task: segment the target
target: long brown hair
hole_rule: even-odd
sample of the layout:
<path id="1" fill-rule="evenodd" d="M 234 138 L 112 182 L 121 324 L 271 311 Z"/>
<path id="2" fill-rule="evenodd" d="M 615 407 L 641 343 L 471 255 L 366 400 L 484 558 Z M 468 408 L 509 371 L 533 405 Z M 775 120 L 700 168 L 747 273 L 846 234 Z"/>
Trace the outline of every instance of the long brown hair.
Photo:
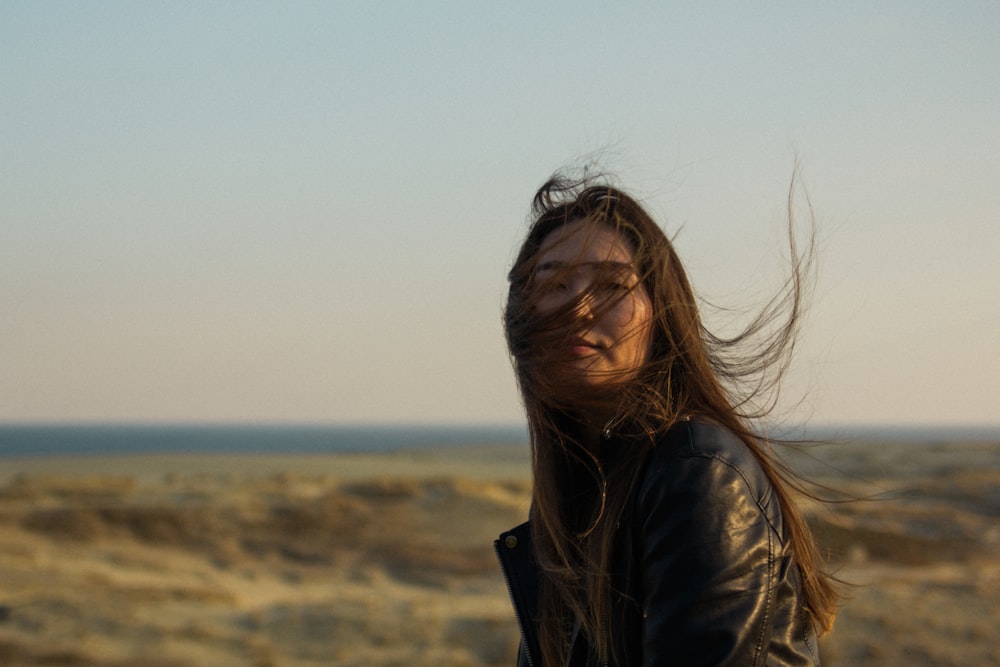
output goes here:
<path id="1" fill-rule="evenodd" d="M 792 263 L 789 278 L 781 290 L 737 336 L 717 337 L 703 325 L 694 291 L 670 240 L 640 203 L 618 188 L 590 178 L 574 179 L 556 175 L 538 190 L 532 204 L 532 223 L 509 275 L 509 291 L 504 316 L 505 331 L 529 425 L 534 477 L 531 513 L 533 540 L 543 576 L 539 625 L 544 665 L 559 665 L 565 661 L 567 624 L 579 621 L 596 650 L 604 652 L 608 621 L 603 615 L 612 594 L 610 572 L 615 531 L 654 437 L 687 416 L 709 419 L 739 435 L 757 459 L 777 492 L 795 561 L 801 573 L 806 609 L 820 635 L 832 628 L 837 596 L 810 532 L 792 497 L 802 486 L 769 452 L 769 444 L 753 432 L 752 423 L 772 411 L 774 400 L 764 400 L 783 374 L 795 341 L 803 305 L 804 284 L 813 257 L 812 244 L 801 254 L 795 244 L 791 201 L 797 185 L 794 176 L 789 191 L 789 238 Z M 599 392 L 559 384 L 554 354 L 559 342 L 579 330 L 579 298 L 554 313 L 538 313 L 537 257 L 547 237 L 565 225 L 581 220 L 607 225 L 632 247 L 635 271 L 652 304 L 652 340 L 649 361 L 639 371 Z M 613 415 L 603 428 L 629 434 L 631 447 L 617 448 L 613 463 L 603 459 L 582 434 L 588 411 Z M 613 306 L 606 296 L 597 309 Z"/>

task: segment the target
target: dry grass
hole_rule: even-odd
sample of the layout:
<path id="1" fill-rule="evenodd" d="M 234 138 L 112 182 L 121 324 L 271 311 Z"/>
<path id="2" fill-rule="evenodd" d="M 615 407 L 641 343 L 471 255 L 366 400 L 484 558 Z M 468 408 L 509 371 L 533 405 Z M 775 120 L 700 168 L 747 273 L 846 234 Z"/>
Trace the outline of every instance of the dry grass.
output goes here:
<path id="1" fill-rule="evenodd" d="M 334 474 L 328 470 L 275 472 L 245 462 L 226 472 L 200 473 L 192 462 L 184 471 L 131 474 L 19 474 L 0 487 L 0 663 L 11 667 L 71 665 L 105 667 L 141 664 L 156 667 L 307 667 L 322 665 L 512 665 L 516 648 L 516 629 L 492 550 L 494 535 L 524 519 L 529 488 L 524 476 L 490 476 L 487 463 L 464 462 L 465 476 L 429 462 L 421 474 Z M 893 478 L 882 461 L 874 484 L 891 491 L 878 500 L 808 510 L 822 544 L 831 550 L 843 577 L 857 584 L 832 636 L 823 642 L 825 665 L 964 665 L 1000 663 L 995 637 L 1000 593 L 999 465 L 932 467 Z"/>

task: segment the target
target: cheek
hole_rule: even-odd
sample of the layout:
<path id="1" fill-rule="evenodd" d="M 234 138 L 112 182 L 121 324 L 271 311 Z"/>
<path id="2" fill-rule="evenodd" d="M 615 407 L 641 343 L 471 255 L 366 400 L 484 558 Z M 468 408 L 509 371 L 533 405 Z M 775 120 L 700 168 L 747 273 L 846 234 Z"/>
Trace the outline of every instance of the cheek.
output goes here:
<path id="1" fill-rule="evenodd" d="M 627 325 L 633 328 L 643 328 L 648 326 L 651 318 L 651 305 L 648 299 L 644 296 L 633 296 L 632 298 L 626 299 L 620 304 L 617 310 L 619 311 L 619 320 L 623 325 Z"/>
<path id="2" fill-rule="evenodd" d="M 623 300 L 610 314 L 615 326 L 618 339 L 633 339 L 641 345 L 643 340 L 648 340 L 650 335 L 652 316 L 652 308 L 647 298 L 632 298 Z"/>
<path id="3" fill-rule="evenodd" d="M 639 348 L 639 352 L 645 360 L 649 356 L 651 347 L 653 326 L 653 313 L 652 306 L 648 298 L 644 297 L 641 299 L 637 299 L 633 311 L 632 323 L 631 324 L 634 330 L 636 343 Z"/>
<path id="4" fill-rule="evenodd" d="M 556 309 L 558 305 L 549 293 L 539 297 L 534 302 L 532 310 L 536 313 L 543 315 L 549 314 Z"/>

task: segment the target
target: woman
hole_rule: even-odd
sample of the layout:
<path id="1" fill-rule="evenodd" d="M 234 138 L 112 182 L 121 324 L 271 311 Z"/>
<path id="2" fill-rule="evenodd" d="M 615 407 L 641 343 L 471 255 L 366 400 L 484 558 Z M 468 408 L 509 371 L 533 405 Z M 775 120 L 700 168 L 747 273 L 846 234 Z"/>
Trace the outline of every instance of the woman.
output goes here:
<path id="1" fill-rule="evenodd" d="M 727 340 L 712 335 L 702 325 L 691 286 L 669 240 L 638 202 L 616 188 L 554 178 L 543 186 L 534 198 L 533 223 L 511 271 L 505 330 L 529 424 L 534 480 L 530 522 L 501 535 L 496 545 L 522 631 L 519 665 L 817 665 L 815 635 L 832 627 L 836 597 L 806 525 L 792 500 L 792 484 L 772 458 L 765 441 L 752 431 L 752 420 L 767 411 L 750 408 L 764 378 L 780 375 L 792 345 L 799 314 L 802 266 L 793 244 L 794 269 L 783 298 L 773 302 L 741 336 Z M 736 353 L 755 339 L 760 343 L 751 356 Z M 773 325 L 785 306 L 788 317 L 776 331 Z"/>

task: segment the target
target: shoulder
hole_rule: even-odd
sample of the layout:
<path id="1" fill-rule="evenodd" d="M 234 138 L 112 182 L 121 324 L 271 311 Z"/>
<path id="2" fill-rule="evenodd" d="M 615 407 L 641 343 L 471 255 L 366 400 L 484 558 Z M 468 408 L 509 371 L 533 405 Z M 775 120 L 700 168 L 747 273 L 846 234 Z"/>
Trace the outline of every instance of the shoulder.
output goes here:
<path id="1" fill-rule="evenodd" d="M 714 459 L 737 466 L 750 467 L 759 466 L 753 454 L 743 440 L 730 430 L 713 422 L 694 420 L 686 420 L 678 423 L 657 438 L 653 450 L 653 459 L 690 458 L 699 458 Z"/>
<path id="2" fill-rule="evenodd" d="M 647 463 L 647 472 L 668 476 L 673 472 L 678 472 L 687 468 L 702 469 L 715 467 L 728 468 L 736 474 L 746 477 L 748 482 L 755 486 L 767 480 L 759 461 L 746 442 L 727 428 L 711 422 L 690 420 L 680 422 L 658 437 L 651 450 Z"/>
<path id="3" fill-rule="evenodd" d="M 780 513 L 771 482 L 757 457 L 745 441 L 728 429 L 710 422 L 693 420 L 678 423 L 658 438 L 650 452 L 638 486 L 636 499 L 641 510 L 654 511 L 655 506 L 682 507 L 698 514 L 709 515 L 720 510 L 731 517 L 744 513 L 748 516 L 764 516 L 775 529 L 780 522 Z"/>

